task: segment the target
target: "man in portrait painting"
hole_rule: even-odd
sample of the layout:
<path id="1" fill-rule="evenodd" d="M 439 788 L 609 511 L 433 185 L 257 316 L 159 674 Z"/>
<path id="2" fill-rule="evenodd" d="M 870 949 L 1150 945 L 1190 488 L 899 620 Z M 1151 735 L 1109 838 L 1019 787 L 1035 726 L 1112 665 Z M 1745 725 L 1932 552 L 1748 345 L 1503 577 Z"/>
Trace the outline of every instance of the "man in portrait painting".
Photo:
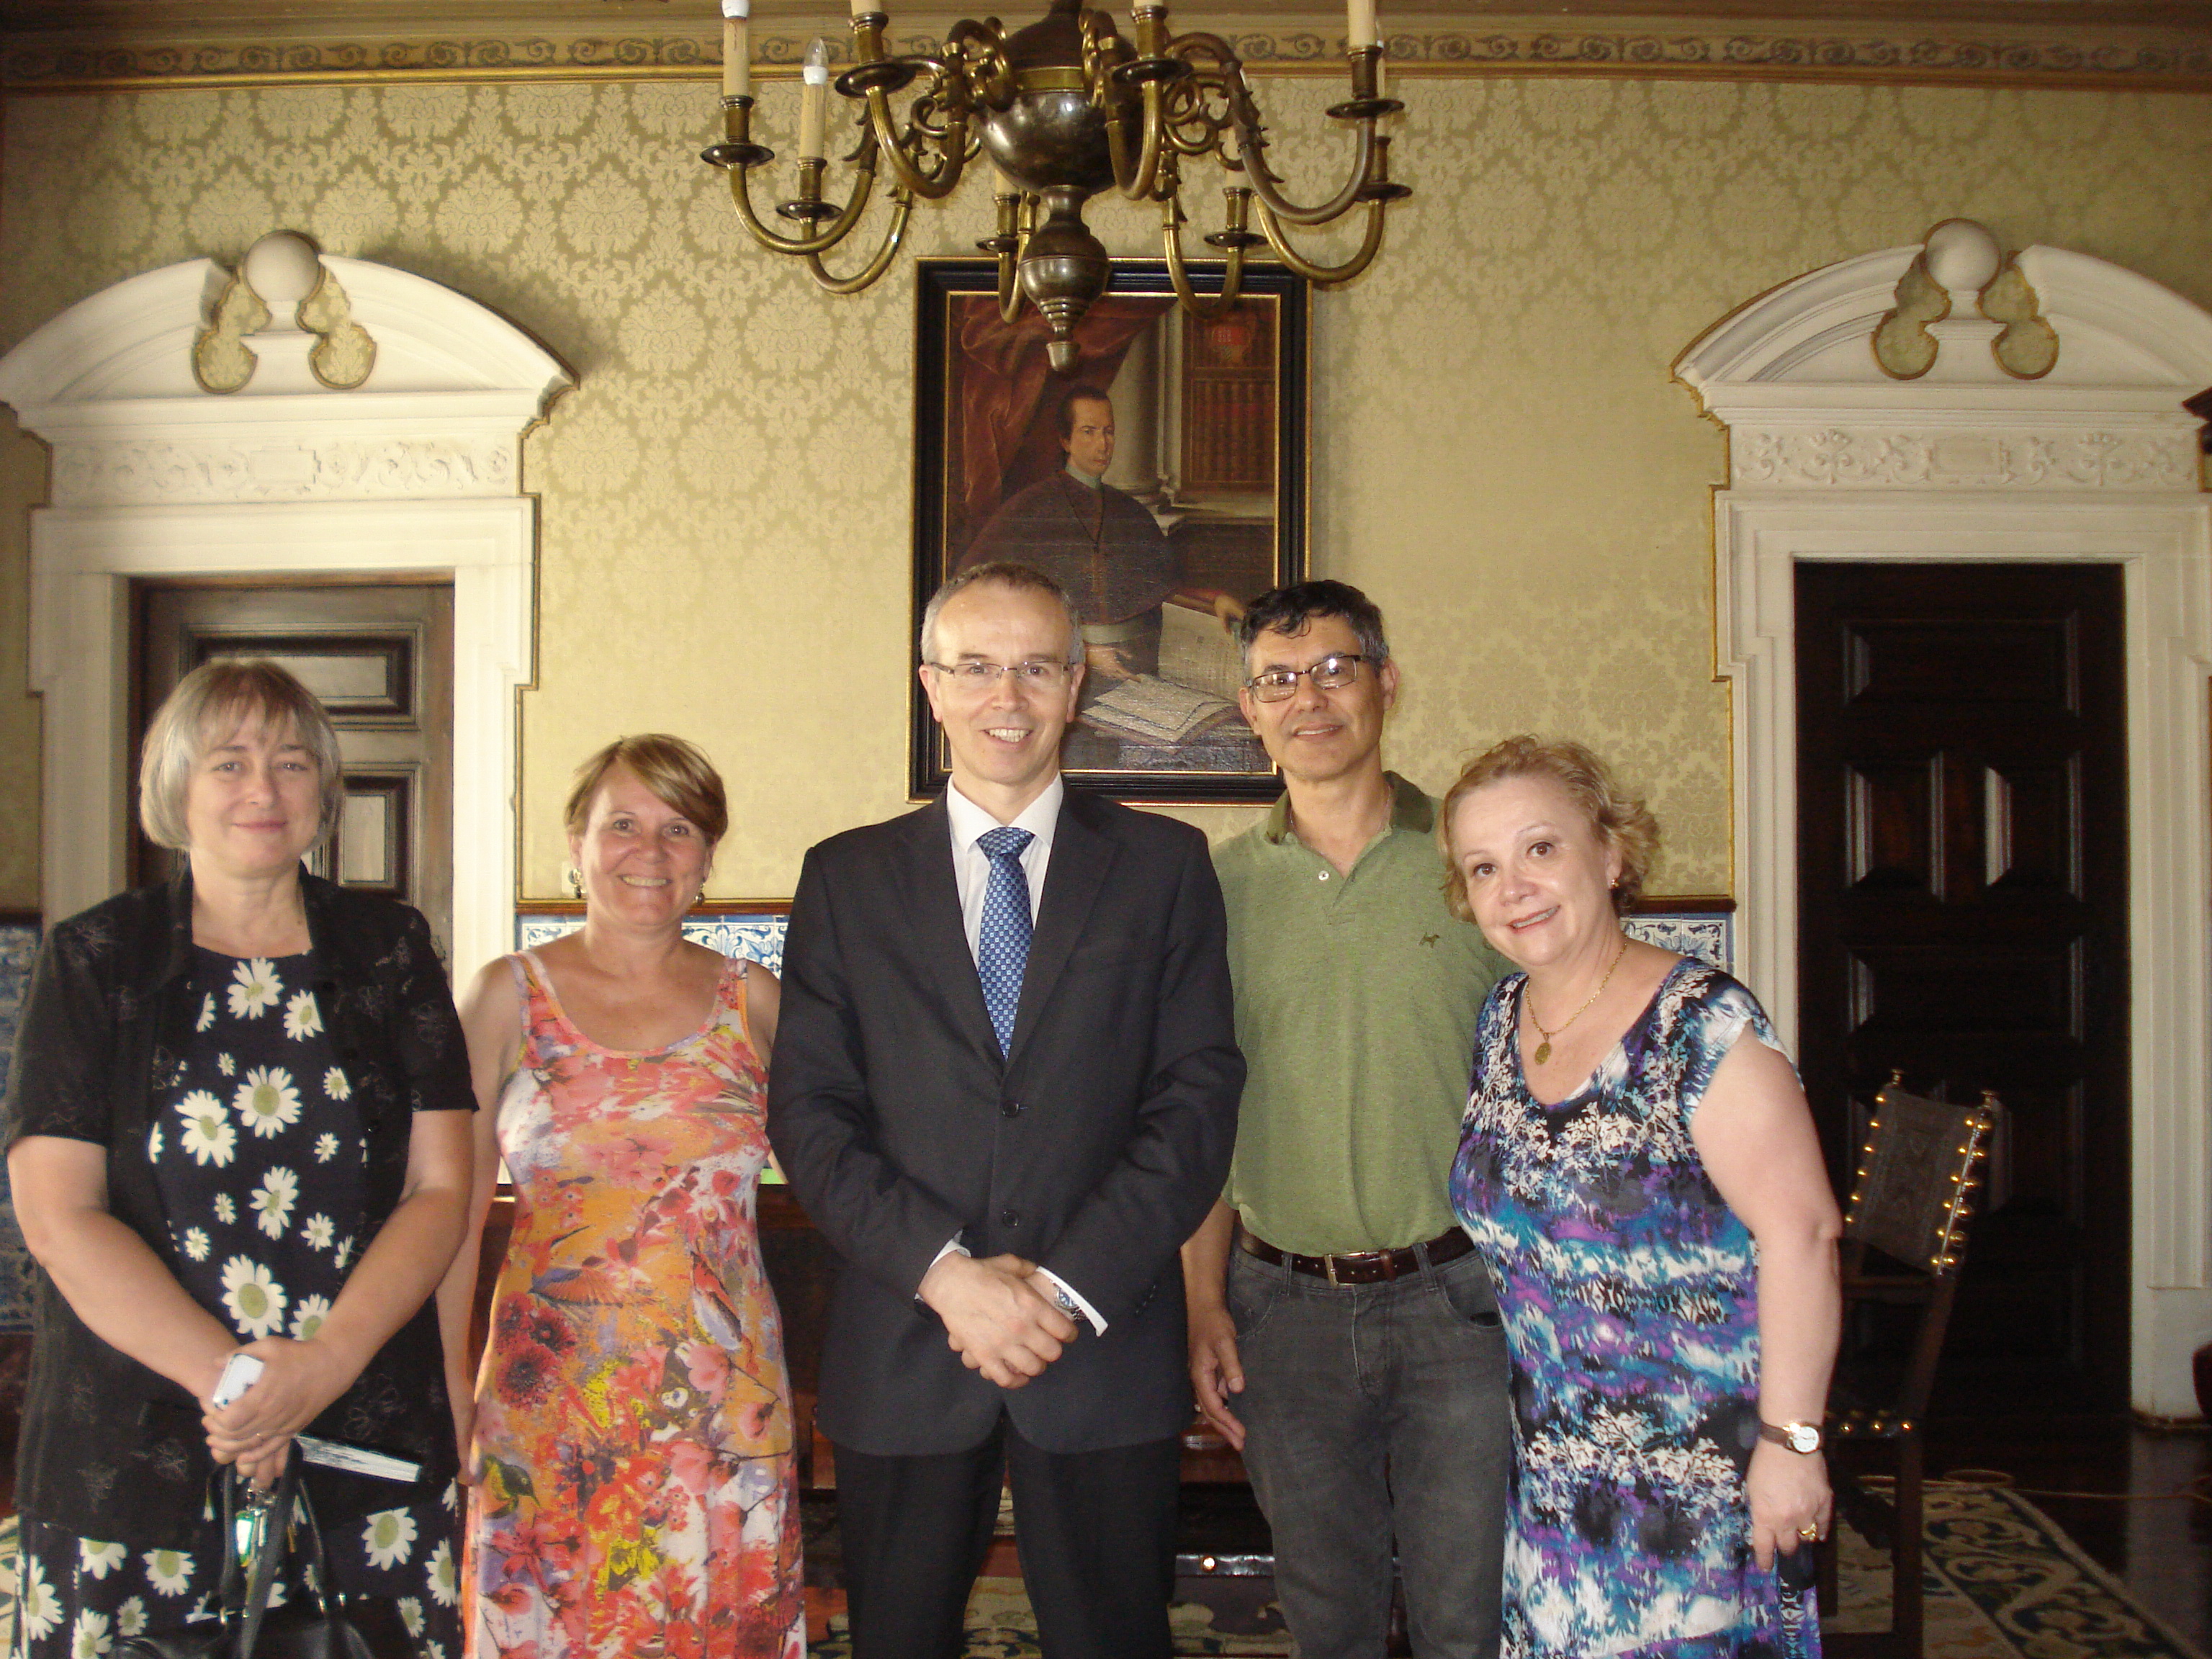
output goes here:
<path id="1" fill-rule="evenodd" d="M 1072 596 L 1082 619 L 1085 657 L 1092 684 L 1158 672 L 1164 605 L 1182 584 L 1179 560 L 1152 514 L 1133 496 L 1103 481 L 1115 448 L 1114 408 L 1109 394 L 1093 385 L 1078 384 L 1062 397 L 1057 411 L 1060 446 L 1066 459 L 1062 469 L 1018 491 L 1003 502 L 975 537 L 960 562 L 961 569 L 1006 560 L 1022 563 L 1050 576 Z"/>

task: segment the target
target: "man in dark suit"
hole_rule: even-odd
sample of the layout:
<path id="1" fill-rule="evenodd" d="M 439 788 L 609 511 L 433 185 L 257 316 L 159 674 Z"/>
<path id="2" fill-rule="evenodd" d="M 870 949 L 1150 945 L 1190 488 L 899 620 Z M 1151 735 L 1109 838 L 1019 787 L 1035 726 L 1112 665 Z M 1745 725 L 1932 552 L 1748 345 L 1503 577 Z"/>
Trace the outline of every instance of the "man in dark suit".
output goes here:
<path id="1" fill-rule="evenodd" d="M 962 1612 L 994 1530 L 1002 1474 L 1011 1478 L 1024 1575 L 1051 1659 L 1165 1659 L 1180 1435 L 1191 1413 L 1179 1249 L 1221 1192 L 1245 1067 L 1234 1042 L 1222 901 L 1203 836 L 1189 827 L 1066 790 L 1057 758 L 1083 676 L 1079 624 L 1064 591 L 1034 569 L 995 563 L 961 572 L 931 602 L 921 629 L 921 682 L 951 751 L 951 786 L 921 811 L 830 838 L 807 854 L 791 915 L 769 1102 L 770 1139 L 798 1197 L 844 1260 L 823 1350 L 819 1424 L 837 1449 L 839 1513 L 856 1659 L 951 1659 L 961 1650 Z"/>

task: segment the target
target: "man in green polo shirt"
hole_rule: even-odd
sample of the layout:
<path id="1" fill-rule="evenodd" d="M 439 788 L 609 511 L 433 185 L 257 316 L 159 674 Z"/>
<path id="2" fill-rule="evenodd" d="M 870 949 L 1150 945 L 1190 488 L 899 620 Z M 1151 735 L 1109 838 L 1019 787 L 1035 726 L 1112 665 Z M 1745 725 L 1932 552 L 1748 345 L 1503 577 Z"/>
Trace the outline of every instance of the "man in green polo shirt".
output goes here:
<path id="1" fill-rule="evenodd" d="M 1448 1194 L 1479 1011 L 1504 964 L 1445 905 L 1433 799 L 1382 767 L 1381 731 L 1399 684 L 1377 610 L 1356 587 L 1322 580 L 1273 591 L 1253 602 L 1239 629 L 1249 673 L 1239 706 L 1285 775 L 1287 793 L 1263 823 L 1214 850 L 1227 908 L 1237 1038 L 1249 1068 L 1225 1196 L 1183 1249 L 1193 1383 L 1206 1416 L 1240 1449 L 1273 1534 L 1279 1602 L 1304 1659 L 1381 1659 L 1386 1644 L 1394 1540 L 1418 1659 L 1484 1659 L 1496 1653 L 1509 1436 L 1506 1346 L 1486 1270 L 1455 1224 Z"/>

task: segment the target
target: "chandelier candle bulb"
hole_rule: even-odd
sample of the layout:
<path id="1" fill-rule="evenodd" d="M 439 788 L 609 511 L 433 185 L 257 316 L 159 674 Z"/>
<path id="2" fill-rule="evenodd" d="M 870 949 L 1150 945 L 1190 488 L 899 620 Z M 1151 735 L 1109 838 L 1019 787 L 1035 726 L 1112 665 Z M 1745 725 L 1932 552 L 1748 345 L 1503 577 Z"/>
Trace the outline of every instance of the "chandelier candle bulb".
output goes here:
<path id="1" fill-rule="evenodd" d="M 809 48 L 802 70 L 802 89 L 799 133 L 796 151 L 799 160 L 821 160 L 826 156 L 825 128 L 829 76 L 827 41 L 817 37 Z"/>
<path id="2" fill-rule="evenodd" d="M 1376 0 L 1347 0 L 1347 51 L 1356 51 L 1378 44 Z"/>
<path id="3" fill-rule="evenodd" d="M 722 94 L 726 97 L 744 97 L 751 95 L 749 33 L 750 0 L 721 0 L 723 30 Z"/>

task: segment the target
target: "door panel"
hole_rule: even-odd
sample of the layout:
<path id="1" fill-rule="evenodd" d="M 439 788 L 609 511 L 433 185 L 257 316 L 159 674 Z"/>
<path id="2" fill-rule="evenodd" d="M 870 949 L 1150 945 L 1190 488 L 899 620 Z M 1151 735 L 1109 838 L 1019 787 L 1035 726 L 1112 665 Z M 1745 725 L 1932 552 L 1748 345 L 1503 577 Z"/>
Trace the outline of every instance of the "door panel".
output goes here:
<path id="1" fill-rule="evenodd" d="M 307 860 L 317 873 L 413 904 L 428 916 L 443 953 L 447 948 L 451 902 L 452 606 L 450 585 L 433 584 L 252 586 L 213 582 L 139 585 L 138 726 L 188 670 L 215 658 L 266 657 L 283 664 L 322 701 L 339 733 L 346 779 L 345 799 L 335 832 Z M 138 844 L 139 879 L 153 879 L 170 868 L 169 855 L 141 839 Z"/>
<path id="2" fill-rule="evenodd" d="M 1808 1093 L 1839 1188 L 1849 1182 L 1874 1091 L 1899 1067 L 1914 1089 L 1959 1101 L 1994 1088 L 2004 1104 L 1944 1365 L 1944 1391 L 1978 1409 L 2095 1411 L 2124 1407 L 2127 1348 L 2128 1155 L 2124 680 L 2121 575 L 2118 566 L 1857 565 L 1800 564 L 1797 574 L 1802 1056 Z M 1877 1348 L 1895 1335 L 1876 1323 L 1846 1334 L 1848 1342 Z"/>

